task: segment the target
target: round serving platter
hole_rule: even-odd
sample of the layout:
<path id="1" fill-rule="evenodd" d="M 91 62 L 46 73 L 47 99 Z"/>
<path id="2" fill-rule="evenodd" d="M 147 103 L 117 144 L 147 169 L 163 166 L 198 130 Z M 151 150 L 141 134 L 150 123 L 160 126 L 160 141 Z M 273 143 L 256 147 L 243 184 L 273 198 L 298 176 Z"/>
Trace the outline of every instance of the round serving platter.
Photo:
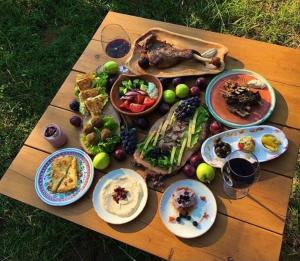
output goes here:
<path id="1" fill-rule="evenodd" d="M 162 221 L 168 230 L 169 230 L 174 234 L 179 237 L 186 238 L 194 238 L 202 235 L 210 229 L 214 222 L 216 217 L 217 211 L 217 206 L 215 198 L 213 194 L 208 187 L 201 182 L 189 179 L 185 179 L 176 182 L 169 186 L 164 193 L 161 199 L 160 204 L 160 216 Z M 198 202 L 196 206 L 190 213 L 192 220 L 198 221 L 198 225 L 196 228 L 192 223 L 192 222 L 185 219 L 181 219 L 180 223 L 176 222 L 170 222 L 170 217 L 175 217 L 179 216 L 177 210 L 173 207 L 172 200 L 172 195 L 178 187 L 187 187 L 193 190 L 196 194 Z"/>
<path id="2" fill-rule="evenodd" d="M 147 202 L 148 196 L 148 191 L 146 183 L 144 179 L 136 171 L 129 169 L 123 168 L 119 168 L 121 169 L 116 169 L 107 173 L 100 179 L 96 185 L 94 190 L 92 199 L 94 208 L 99 217 L 105 221 L 112 224 L 123 224 L 131 221 L 137 217 L 143 210 Z M 127 217 L 122 217 L 112 214 L 105 210 L 105 209 L 102 205 L 101 207 L 100 193 L 104 186 L 108 180 L 112 180 L 120 177 L 125 175 L 129 176 L 139 182 L 142 188 L 143 194 L 140 204 L 138 208 L 131 216 Z"/>
<path id="3" fill-rule="evenodd" d="M 254 72 L 248 70 L 240 69 L 233 69 L 224 72 L 213 78 L 209 84 L 206 91 L 205 96 L 205 101 L 209 111 L 215 119 L 227 126 L 233 128 L 238 128 L 252 126 L 260 124 L 270 117 L 275 107 L 276 99 L 274 90 L 268 81 L 260 75 Z M 258 81 L 265 87 L 261 88 L 256 88 L 250 87 L 251 90 L 255 91 L 259 91 L 261 98 L 261 105 L 252 108 L 251 113 L 248 117 L 244 118 L 230 112 L 227 107 L 225 100 L 222 95 L 224 83 L 229 80 L 231 80 L 240 84 L 246 85 L 250 81 Z"/>
<path id="4" fill-rule="evenodd" d="M 220 168 L 224 165 L 226 158 L 221 158 L 216 155 L 214 148 L 214 142 L 219 138 L 224 142 L 230 144 L 232 151 L 238 150 L 238 143 L 241 137 L 246 136 L 251 136 L 255 142 L 256 146 L 255 147 L 254 153 L 257 158 L 259 162 L 263 162 L 271 160 L 280 156 L 287 150 L 288 146 L 288 141 L 283 131 L 275 127 L 267 125 L 261 125 L 259 126 L 255 126 L 237 129 L 229 130 L 213 136 L 209 138 L 202 144 L 201 151 L 202 156 L 204 161 L 210 165 L 214 167 Z M 281 144 L 279 148 L 278 152 L 270 152 L 262 145 L 261 140 L 262 136 L 266 134 L 272 134 L 280 140 Z"/>
<path id="5" fill-rule="evenodd" d="M 79 149 L 73 148 L 65 148 L 57 151 L 48 156 L 40 165 L 36 172 L 35 179 L 35 189 L 37 194 L 42 201 L 49 205 L 56 206 L 63 206 L 68 205 L 76 201 L 82 197 L 86 193 L 90 187 L 92 183 L 94 175 L 94 169 L 90 157 L 83 151 Z M 48 188 L 51 181 L 52 169 L 52 163 L 54 159 L 61 156 L 71 156 L 76 157 L 77 161 L 78 179 L 77 188 L 71 191 L 64 193 L 55 193 L 51 192 Z"/>

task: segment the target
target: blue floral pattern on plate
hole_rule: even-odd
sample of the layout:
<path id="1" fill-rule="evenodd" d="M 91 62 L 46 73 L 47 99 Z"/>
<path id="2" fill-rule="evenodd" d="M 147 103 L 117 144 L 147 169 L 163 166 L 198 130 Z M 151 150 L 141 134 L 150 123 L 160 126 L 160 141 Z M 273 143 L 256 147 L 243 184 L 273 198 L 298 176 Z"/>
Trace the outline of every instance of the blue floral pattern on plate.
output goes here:
<path id="1" fill-rule="evenodd" d="M 74 202 L 83 196 L 88 190 L 92 182 L 94 174 L 94 171 L 90 157 L 83 151 L 75 148 L 69 148 L 65 149 L 59 150 L 50 155 L 45 159 L 37 170 L 35 178 L 35 188 L 37 193 L 41 200 L 50 205 L 57 206 L 62 206 L 70 204 Z M 49 188 L 51 180 L 52 168 L 52 163 L 54 159 L 61 156 L 72 156 L 77 158 L 78 179 L 77 188 L 71 191 L 64 193 L 53 193 Z"/>

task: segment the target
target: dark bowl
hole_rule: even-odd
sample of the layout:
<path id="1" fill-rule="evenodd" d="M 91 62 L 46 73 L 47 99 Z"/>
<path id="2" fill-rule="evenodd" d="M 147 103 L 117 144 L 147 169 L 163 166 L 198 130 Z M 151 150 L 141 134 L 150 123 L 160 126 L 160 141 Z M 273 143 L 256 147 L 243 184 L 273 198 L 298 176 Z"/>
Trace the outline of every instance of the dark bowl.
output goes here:
<path id="1" fill-rule="evenodd" d="M 121 74 L 115 82 L 111 89 L 110 94 L 110 100 L 114 108 L 119 112 L 125 115 L 132 116 L 141 116 L 149 113 L 153 111 L 158 105 L 159 104 L 162 97 L 163 89 L 162 85 L 159 79 L 151 75 L 143 74 L 145 75 L 133 75 Z M 144 80 L 148 82 L 153 82 L 156 86 L 158 90 L 158 96 L 156 102 L 149 108 L 141 112 L 137 113 L 130 112 L 128 111 L 123 110 L 118 106 L 123 102 L 120 98 L 119 92 L 119 88 L 123 80 L 135 79 L 138 78 Z"/>

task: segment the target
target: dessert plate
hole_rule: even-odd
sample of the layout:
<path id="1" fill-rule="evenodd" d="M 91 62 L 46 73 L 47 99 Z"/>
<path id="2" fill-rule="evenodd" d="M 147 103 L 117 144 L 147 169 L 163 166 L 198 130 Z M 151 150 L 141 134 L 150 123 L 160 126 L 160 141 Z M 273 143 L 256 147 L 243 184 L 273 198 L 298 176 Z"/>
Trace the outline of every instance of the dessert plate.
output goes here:
<path id="1" fill-rule="evenodd" d="M 162 221 L 168 230 L 169 230 L 174 234 L 179 237 L 186 238 L 194 238 L 202 235 L 208 231 L 214 223 L 216 217 L 217 211 L 217 207 L 215 198 L 213 194 L 208 187 L 201 182 L 189 179 L 185 179 L 174 183 L 167 188 L 162 197 L 160 203 L 160 216 Z M 168 219 L 171 217 L 175 218 L 179 216 L 178 211 L 174 207 L 172 203 L 172 195 L 178 187 L 188 187 L 194 191 L 196 195 L 197 199 L 197 203 L 194 209 L 190 213 L 191 219 L 198 222 L 198 226 L 196 227 L 191 223 L 193 222 L 182 218 L 179 224 L 176 220 L 172 222 Z"/>
<path id="2" fill-rule="evenodd" d="M 204 161 L 210 165 L 214 167 L 221 168 L 225 162 L 225 158 L 221 158 L 216 155 L 214 148 L 214 141 L 219 138 L 223 141 L 231 145 L 231 151 L 238 150 L 238 142 L 242 136 L 250 136 L 254 139 L 255 143 L 255 148 L 254 153 L 257 158 L 259 162 L 263 162 L 271 160 L 278 157 L 286 151 L 288 147 L 288 141 L 284 133 L 279 129 L 275 127 L 267 125 L 261 125 L 259 126 L 255 126 L 237 129 L 229 130 L 213 136 L 209 138 L 202 144 L 201 151 L 202 156 Z M 281 144 L 279 148 L 278 152 L 270 152 L 262 145 L 261 140 L 262 136 L 266 134 L 272 134 L 280 140 Z"/>
<path id="3" fill-rule="evenodd" d="M 49 205 L 56 206 L 64 206 L 72 203 L 76 201 L 82 197 L 88 190 L 93 180 L 94 174 L 94 169 L 90 158 L 84 151 L 74 148 L 65 148 L 57 151 L 48 156 L 40 165 L 36 172 L 35 179 L 35 189 L 37 194 L 42 201 Z M 77 188 L 71 191 L 64 193 L 54 193 L 49 190 L 48 187 L 51 181 L 52 165 L 53 160 L 60 156 L 71 156 L 76 157 L 77 161 L 78 179 Z"/>
<path id="4" fill-rule="evenodd" d="M 267 80 L 260 75 L 254 72 L 248 70 L 238 69 L 233 69 L 224 72 L 212 79 L 207 88 L 205 95 L 205 101 L 208 108 L 213 117 L 225 125 L 234 128 L 238 128 L 252 126 L 260 124 L 266 120 L 272 113 L 275 107 L 276 100 L 275 93 L 272 87 Z M 259 82 L 265 88 L 249 88 L 253 91 L 259 91 L 261 98 L 261 104 L 257 106 L 252 108 L 251 113 L 248 117 L 244 118 L 230 112 L 227 107 L 225 100 L 222 95 L 224 83 L 229 80 L 242 84 L 246 84 L 252 81 Z"/>
<path id="5" fill-rule="evenodd" d="M 144 179 L 137 172 L 130 169 L 120 168 L 121 169 L 116 169 L 106 174 L 100 179 L 96 185 L 94 190 L 92 199 L 94 208 L 99 217 L 105 221 L 112 224 L 123 224 L 128 222 L 134 219 L 141 213 L 145 206 L 148 198 L 148 191 L 146 183 Z M 143 195 L 139 205 L 135 212 L 131 215 L 127 217 L 121 217 L 117 215 L 111 213 L 106 210 L 102 205 L 100 198 L 101 191 L 109 180 L 113 180 L 121 177 L 126 175 L 140 183 L 142 189 Z"/>

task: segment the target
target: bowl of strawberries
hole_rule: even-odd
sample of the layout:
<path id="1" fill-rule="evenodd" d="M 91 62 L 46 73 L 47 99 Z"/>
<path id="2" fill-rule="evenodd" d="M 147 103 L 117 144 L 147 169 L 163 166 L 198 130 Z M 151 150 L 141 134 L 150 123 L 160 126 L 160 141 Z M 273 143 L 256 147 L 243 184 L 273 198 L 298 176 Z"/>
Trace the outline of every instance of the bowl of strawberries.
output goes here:
<path id="1" fill-rule="evenodd" d="M 147 74 L 143 75 L 132 75 L 122 74 L 115 82 L 111 89 L 110 94 L 110 99 L 112 104 L 116 110 L 123 114 L 130 116 L 141 116 L 145 114 L 149 113 L 154 110 L 159 103 L 162 97 L 163 88 L 161 83 L 158 78 Z"/>

